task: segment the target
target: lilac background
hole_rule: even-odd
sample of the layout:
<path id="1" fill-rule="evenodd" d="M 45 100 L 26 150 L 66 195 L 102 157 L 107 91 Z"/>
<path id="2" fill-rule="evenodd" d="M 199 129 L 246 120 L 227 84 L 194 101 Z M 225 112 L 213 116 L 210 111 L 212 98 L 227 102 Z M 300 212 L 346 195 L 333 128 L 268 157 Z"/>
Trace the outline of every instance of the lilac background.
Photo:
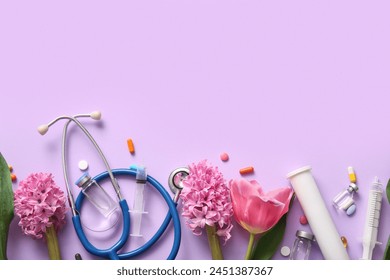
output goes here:
<path id="1" fill-rule="evenodd" d="M 388 92 L 390 88 L 389 1 L 326 1 L 322 3 L 307 1 L 172 1 L 68 1 L 64 3 L 49 1 L 0 1 L 0 60 L 1 126 L 0 150 L 13 166 L 20 181 L 33 171 L 53 172 L 58 183 L 64 190 L 60 159 L 61 125 L 54 126 L 44 138 L 36 132 L 36 127 L 62 114 L 74 114 L 102 110 L 104 122 L 99 126 L 88 120 L 84 121 L 106 154 L 113 168 L 126 167 L 134 163 L 146 165 L 150 174 L 165 185 L 172 169 L 206 158 L 219 167 L 227 179 L 239 177 L 238 169 L 252 164 L 256 172 L 248 178 L 257 180 L 268 190 L 289 184 L 284 175 L 296 168 L 310 163 L 319 187 L 340 234 L 348 238 L 350 259 L 361 258 L 361 245 L 369 185 L 376 174 L 386 184 L 390 171 L 390 153 L 387 149 L 390 138 L 386 123 L 390 116 Z M 48 259 L 47 252 L 42 241 L 23 236 L 15 218 L 11 226 L 8 255 L 10 259 Z M 88 159 L 92 175 L 104 169 L 87 140 L 76 130 L 71 130 L 70 157 L 72 182 L 81 176 L 76 164 L 82 159 Z M 360 188 L 356 214 L 350 218 L 331 207 L 331 198 L 348 185 L 347 168 L 350 164 L 355 167 Z M 178 259 L 210 259 L 206 237 L 194 237 L 182 222 L 182 244 Z M 146 207 L 149 212 L 144 221 L 145 238 L 159 226 L 167 209 L 155 191 L 149 191 Z M 81 246 L 73 229 L 69 212 L 66 226 L 59 236 L 63 259 L 72 259 L 77 251 L 86 259 L 93 258 Z M 223 247 L 225 259 L 243 259 L 249 234 L 237 225 L 233 229 L 233 238 Z M 292 246 L 296 229 L 310 230 L 309 226 L 301 226 L 298 220 L 303 211 L 296 200 L 289 216 L 287 230 L 282 245 Z M 160 244 L 142 259 L 163 259 L 168 255 L 172 242 L 172 230 Z M 378 240 L 386 243 L 390 231 L 390 207 L 384 202 Z M 136 153 L 133 157 L 127 152 L 126 140 L 130 136 L 134 140 Z M 131 205 L 132 188 L 128 182 L 121 185 Z M 380 245 L 374 250 L 374 259 L 381 259 L 385 245 Z M 315 245 L 310 259 L 323 259 L 319 249 Z M 230 161 L 223 163 L 218 158 L 223 150 L 230 154 Z M 130 247 L 134 248 L 143 241 L 132 239 Z M 285 259 L 277 252 L 273 259 Z M 98 244 L 108 241 L 99 237 Z"/>

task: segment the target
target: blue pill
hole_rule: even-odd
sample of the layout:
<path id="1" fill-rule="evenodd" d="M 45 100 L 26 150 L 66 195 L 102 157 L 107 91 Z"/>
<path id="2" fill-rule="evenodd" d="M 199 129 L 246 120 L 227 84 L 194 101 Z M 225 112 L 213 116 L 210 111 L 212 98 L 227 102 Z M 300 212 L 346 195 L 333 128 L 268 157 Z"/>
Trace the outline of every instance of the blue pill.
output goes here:
<path id="1" fill-rule="evenodd" d="M 355 213 L 356 209 L 356 205 L 354 204 L 353 204 L 346 210 L 346 214 L 349 216 L 350 216 Z"/>

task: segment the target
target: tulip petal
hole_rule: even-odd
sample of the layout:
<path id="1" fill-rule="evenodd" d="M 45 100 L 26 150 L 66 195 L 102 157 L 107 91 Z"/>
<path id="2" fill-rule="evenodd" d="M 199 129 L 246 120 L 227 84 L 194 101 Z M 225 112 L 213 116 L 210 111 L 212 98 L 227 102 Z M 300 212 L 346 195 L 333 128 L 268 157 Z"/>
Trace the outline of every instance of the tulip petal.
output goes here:
<path id="1" fill-rule="evenodd" d="M 258 234 L 266 231 L 273 227 L 288 210 L 288 207 L 293 193 L 291 187 L 281 188 L 265 193 L 264 192 L 256 180 L 248 181 L 244 179 L 230 180 L 230 190 L 234 216 L 237 222 L 246 230 L 253 234 Z"/>
<path id="2" fill-rule="evenodd" d="M 289 204 L 293 194 L 293 192 L 292 188 L 288 187 L 283 187 L 285 188 L 279 188 L 271 191 L 267 193 L 267 196 L 272 197 L 276 200 L 285 204 L 285 210 L 284 208 L 285 214 L 288 210 Z"/>
<path id="3" fill-rule="evenodd" d="M 271 201 L 272 200 L 265 201 L 261 198 L 255 198 L 250 200 L 248 204 L 248 208 L 251 209 L 250 213 L 251 213 L 249 221 L 251 225 L 251 230 L 250 232 L 254 234 L 258 234 L 266 231 L 273 227 L 278 221 L 282 216 L 285 205 L 283 203 Z"/>
<path id="4" fill-rule="evenodd" d="M 250 180 L 252 181 L 249 181 L 253 189 L 254 187 L 255 191 L 254 193 L 259 195 L 262 196 L 264 195 L 264 193 L 263 189 L 259 183 L 255 180 Z"/>

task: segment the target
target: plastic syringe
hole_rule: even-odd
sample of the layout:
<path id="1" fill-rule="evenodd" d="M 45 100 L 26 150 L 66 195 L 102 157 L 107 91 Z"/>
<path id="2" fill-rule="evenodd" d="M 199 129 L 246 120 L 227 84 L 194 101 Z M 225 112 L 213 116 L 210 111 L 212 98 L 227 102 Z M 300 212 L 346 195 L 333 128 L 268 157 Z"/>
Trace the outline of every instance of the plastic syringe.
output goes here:
<path id="1" fill-rule="evenodd" d="M 142 215 L 148 213 L 144 211 L 144 191 L 145 185 L 147 181 L 147 176 L 146 169 L 141 166 L 131 166 L 131 169 L 136 170 L 136 181 L 137 185 L 136 185 L 133 209 L 129 211 L 132 215 L 131 219 L 132 219 L 131 227 L 132 231 L 130 235 L 133 236 L 142 237 L 141 230 Z"/>
<path id="2" fill-rule="evenodd" d="M 362 260 L 371 260 L 373 251 L 376 244 L 381 244 L 377 240 L 379 224 L 380 214 L 382 202 L 382 196 L 383 192 L 382 185 L 379 181 L 378 177 L 375 177 L 374 181 L 372 184 L 369 192 L 368 205 L 364 230 L 364 234 L 362 243 L 363 247 L 363 251 Z"/>

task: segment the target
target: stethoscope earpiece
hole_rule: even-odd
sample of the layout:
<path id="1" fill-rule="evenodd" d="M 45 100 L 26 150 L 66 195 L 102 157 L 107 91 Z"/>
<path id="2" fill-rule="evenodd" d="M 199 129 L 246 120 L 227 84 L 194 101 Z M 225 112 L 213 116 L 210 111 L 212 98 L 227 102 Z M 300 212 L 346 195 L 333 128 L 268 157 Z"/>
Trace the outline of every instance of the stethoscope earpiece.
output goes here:
<path id="1" fill-rule="evenodd" d="M 45 135 L 49 129 L 49 126 L 46 124 L 42 125 L 40 125 L 37 130 L 38 130 L 38 131 L 41 135 Z"/>
<path id="2" fill-rule="evenodd" d="M 101 112 L 99 111 L 95 111 L 91 113 L 90 116 L 92 119 L 96 120 L 100 120 L 101 118 Z"/>

